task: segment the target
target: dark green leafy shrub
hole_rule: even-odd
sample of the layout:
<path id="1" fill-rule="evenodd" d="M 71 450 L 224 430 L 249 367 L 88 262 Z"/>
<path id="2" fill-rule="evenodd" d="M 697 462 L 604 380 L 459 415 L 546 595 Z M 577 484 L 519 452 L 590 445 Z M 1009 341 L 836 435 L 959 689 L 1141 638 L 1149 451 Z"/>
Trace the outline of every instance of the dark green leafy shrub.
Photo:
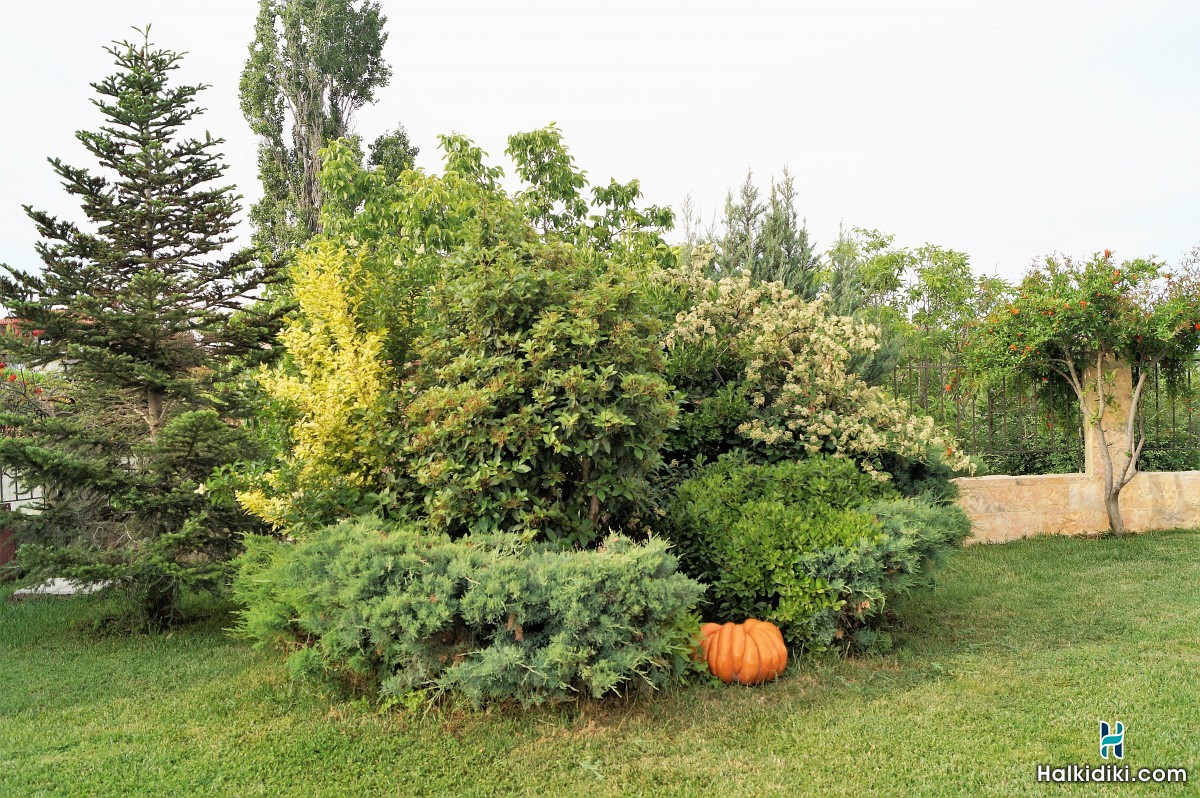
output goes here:
<path id="1" fill-rule="evenodd" d="M 891 487 L 872 478 L 848 459 L 821 456 L 799 461 L 786 461 L 769 465 L 751 464 L 738 454 L 730 454 L 703 468 L 679 487 L 668 511 L 670 529 L 685 571 L 713 585 L 721 570 L 712 548 L 718 534 L 731 529 L 741 518 L 743 505 L 751 502 L 778 500 L 788 505 L 830 510 L 853 509 L 872 499 L 894 496 L 895 492 Z"/>
<path id="2" fill-rule="evenodd" d="M 957 474 L 943 459 L 934 455 L 923 461 L 906 457 L 890 452 L 885 452 L 880 457 L 882 469 L 892 477 L 892 484 L 903 497 L 924 496 L 935 502 L 942 503 L 951 501 L 957 497 L 958 491 L 952 480 Z"/>
<path id="3" fill-rule="evenodd" d="M 711 461 L 729 452 L 747 452 L 750 443 L 738 429 L 755 415 L 756 411 L 751 402 L 752 387 L 734 378 L 741 364 L 725 341 L 703 341 L 690 346 L 678 346 L 669 350 L 664 360 L 665 374 L 680 395 L 681 411 L 676 425 L 669 431 L 664 451 L 664 458 L 687 464 L 703 459 Z M 664 318 L 674 318 L 691 307 L 685 299 L 668 293 L 665 285 L 659 285 L 657 297 L 663 306 L 660 312 Z"/>
<path id="4" fill-rule="evenodd" d="M 833 621 L 849 600 L 850 571 L 861 568 L 856 560 L 882 542 L 877 523 L 869 514 L 852 510 L 818 509 L 810 504 L 811 513 L 800 512 L 798 506 L 780 501 L 755 501 L 740 506 L 737 521 L 722 534 L 713 535 L 712 560 L 717 567 L 710 589 L 713 610 L 719 620 L 742 620 L 753 617 L 777 624 L 790 643 L 803 649 L 824 648 L 836 631 Z M 826 563 L 822 555 L 840 555 L 835 561 Z"/>
<path id="5" fill-rule="evenodd" d="M 448 271 L 460 276 L 432 292 L 432 324 L 418 348 L 421 363 L 411 383 L 409 468 L 422 493 L 431 525 L 454 536 L 470 533 L 527 532 L 564 545 L 591 544 L 606 532 L 625 527 L 649 488 L 648 475 L 661 461 L 660 449 L 679 409 L 663 376 L 656 319 L 633 271 L 616 266 L 603 271 L 566 245 L 514 243 L 508 246 L 463 253 Z"/>
<path id="6" fill-rule="evenodd" d="M 1186 422 L 1180 419 L 1180 429 L 1166 430 L 1150 429 L 1146 446 L 1142 453 L 1138 466 L 1140 471 L 1180 471 L 1200 469 L 1200 435 L 1182 427 Z"/>
<path id="7" fill-rule="evenodd" d="M 676 571 L 676 561 L 661 539 L 638 543 L 612 535 L 593 551 L 564 551 L 508 534 L 451 539 L 410 525 L 391 527 L 368 517 L 327 528 L 299 545 L 288 545 L 264 538 L 250 539 L 234 591 L 243 605 L 240 633 L 264 641 L 281 641 L 300 646 L 289 660 L 289 670 L 298 675 L 319 675 L 393 699 L 424 691 L 459 694 L 477 703 L 513 700 L 526 704 L 563 700 L 586 694 L 597 697 L 638 685 L 659 686 L 689 671 L 695 619 L 690 615 L 704 588 Z"/>
<path id="8" fill-rule="evenodd" d="M 884 646 L 889 638 L 879 630 L 887 619 L 885 608 L 891 598 L 931 582 L 933 568 L 948 548 L 961 542 L 970 529 L 965 514 L 957 506 L 941 504 L 927 496 L 900 498 L 891 487 L 869 478 L 848 461 L 822 457 L 770 465 L 747 465 L 727 456 L 680 485 L 670 513 L 670 527 L 683 555 L 685 571 L 709 584 L 710 618 L 719 621 L 739 621 L 752 617 L 776 622 L 790 644 L 801 651 L 816 652 L 837 645 L 848 650 Z"/>

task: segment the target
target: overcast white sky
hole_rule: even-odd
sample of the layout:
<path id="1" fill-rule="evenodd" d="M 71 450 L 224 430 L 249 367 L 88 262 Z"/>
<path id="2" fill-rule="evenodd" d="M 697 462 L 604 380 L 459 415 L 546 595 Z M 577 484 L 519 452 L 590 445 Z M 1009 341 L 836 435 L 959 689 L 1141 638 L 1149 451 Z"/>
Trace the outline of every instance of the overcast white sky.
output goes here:
<path id="1" fill-rule="evenodd" d="M 820 246 L 829 244 L 841 222 L 893 232 L 901 244 L 936 243 L 968 252 L 977 271 L 1016 277 L 1034 256 L 1057 250 L 1084 255 L 1108 247 L 1120 256 L 1157 255 L 1174 260 L 1200 239 L 1200 1 L 1131 2 L 831 0 L 824 2 L 492 2 L 382 0 L 391 36 L 385 53 L 395 72 L 391 85 L 357 119 L 358 131 L 369 139 L 402 121 L 421 150 L 420 165 L 438 169 L 436 134 L 456 130 L 473 138 L 499 162 L 507 134 L 558 121 L 576 158 L 594 180 L 640 178 L 649 201 L 678 207 L 689 192 L 709 216 L 751 168 L 763 183 L 786 163 L 797 177 L 801 210 Z M 203 96 L 205 127 L 225 139 L 231 177 L 249 202 L 256 197 L 255 144 L 238 109 L 237 85 L 258 4 L 252 0 L 39 0 L 6 0 L 0 34 L 0 103 L 5 119 L 0 138 L 0 262 L 36 269 L 35 234 L 21 204 L 75 216 L 76 210 L 44 160 L 49 155 L 88 165 L 72 131 L 99 125 L 88 85 L 112 71 L 103 45 L 150 21 L 157 44 L 189 52 L 180 79 L 213 84 Z"/>

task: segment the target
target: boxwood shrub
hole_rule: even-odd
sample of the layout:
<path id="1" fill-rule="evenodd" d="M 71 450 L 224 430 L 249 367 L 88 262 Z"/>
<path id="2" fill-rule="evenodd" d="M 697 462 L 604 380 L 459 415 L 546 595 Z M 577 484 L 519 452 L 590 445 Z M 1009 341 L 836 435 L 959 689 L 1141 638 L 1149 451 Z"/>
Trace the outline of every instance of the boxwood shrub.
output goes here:
<path id="1" fill-rule="evenodd" d="M 665 541 L 653 538 L 641 544 L 613 534 L 595 550 L 560 550 L 510 533 L 453 540 L 415 525 L 388 525 L 373 518 L 361 518 L 324 529 L 299 545 L 264 538 L 250 539 L 234 586 L 242 606 L 240 633 L 262 641 L 281 641 L 293 649 L 287 666 L 296 674 L 326 678 L 388 698 L 454 693 L 479 704 L 511 700 L 532 704 L 587 695 L 598 697 L 640 685 L 659 686 L 690 671 L 690 652 L 698 625 L 693 612 L 704 587 L 680 573 Z"/>
<path id="2" fill-rule="evenodd" d="M 804 461 L 757 465 L 729 456 L 703 469 L 679 487 L 669 513 L 669 527 L 687 573 L 709 585 L 706 618 L 721 622 L 756 617 L 777 623 L 790 644 L 804 653 L 834 648 L 856 649 L 886 646 L 889 637 L 882 632 L 889 600 L 917 586 L 929 584 L 934 567 L 948 548 L 961 542 L 970 526 L 962 510 L 927 495 L 903 498 L 888 484 L 871 479 L 848 460 L 819 456 Z"/>

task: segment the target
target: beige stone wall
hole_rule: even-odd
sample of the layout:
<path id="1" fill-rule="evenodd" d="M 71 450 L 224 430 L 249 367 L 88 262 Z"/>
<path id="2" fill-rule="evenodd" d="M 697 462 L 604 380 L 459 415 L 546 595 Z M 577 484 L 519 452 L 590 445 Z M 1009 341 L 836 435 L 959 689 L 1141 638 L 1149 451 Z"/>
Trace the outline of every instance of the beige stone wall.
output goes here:
<path id="1" fill-rule="evenodd" d="M 1132 372 L 1129 365 L 1109 357 L 1103 360 L 1105 400 L 1103 414 L 1095 397 L 1096 366 L 1087 368 L 1085 398 L 1085 473 L 1030 476 L 994 476 L 956 479 L 960 492 L 959 503 L 972 521 L 972 532 L 967 542 L 1003 542 L 1036 535 L 1056 534 L 1077 535 L 1109 531 L 1109 524 L 1104 504 L 1103 456 L 1094 424 L 1101 421 L 1116 477 L 1125 469 L 1132 448 L 1126 427 L 1133 394 Z M 1200 528 L 1200 471 L 1181 472 L 1140 472 L 1120 492 L 1121 515 L 1128 532 L 1138 532 L 1156 529 Z"/>
<path id="2" fill-rule="evenodd" d="M 1108 531 L 1108 523 L 1102 498 L 1103 484 L 1094 474 L 1057 474 L 1036 476 L 991 476 L 956 479 L 961 494 L 958 501 L 972 521 L 972 533 L 967 542 L 1002 542 L 1035 535 L 1056 534 L 1076 535 Z M 1129 531 L 1138 532 L 1155 529 L 1200 528 L 1200 471 L 1182 472 L 1144 472 L 1137 474 L 1121 493 L 1122 516 Z"/>

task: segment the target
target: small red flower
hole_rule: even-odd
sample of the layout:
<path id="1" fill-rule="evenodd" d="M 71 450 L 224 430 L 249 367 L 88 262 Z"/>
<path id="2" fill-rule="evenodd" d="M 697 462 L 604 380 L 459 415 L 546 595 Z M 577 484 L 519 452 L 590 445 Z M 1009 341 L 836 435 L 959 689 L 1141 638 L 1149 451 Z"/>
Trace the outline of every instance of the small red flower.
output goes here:
<path id="1" fill-rule="evenodd" d="M 14 373 L 9 373 L 7 377 L 8 381 L 11 382 L 15 382 L 18 376 Z"/>
<path id="2" fill-rule="evenodd" d="M 34 389 L 34 393 L 40 395 L 43 391 L 43 389 L 39 387 L 38 387 Z"/>
<path id="3" fill-rule="evenodd" d="M 38 329 L 36 329 L 32 331 L 33 336 L 37 337 L 43 334 L 44 330 Z"/>

